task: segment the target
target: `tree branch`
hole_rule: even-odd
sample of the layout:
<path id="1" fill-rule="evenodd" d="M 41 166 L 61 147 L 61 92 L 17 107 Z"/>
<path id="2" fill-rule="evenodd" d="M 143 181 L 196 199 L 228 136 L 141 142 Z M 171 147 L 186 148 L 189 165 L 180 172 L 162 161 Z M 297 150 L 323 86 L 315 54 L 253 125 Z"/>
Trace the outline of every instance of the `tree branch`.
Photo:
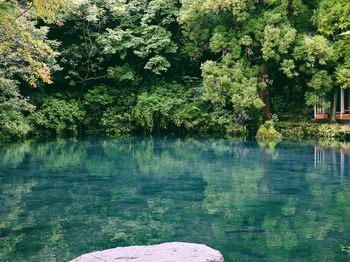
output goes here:
<path id="1" fill-rule="evenodd" d="M 107 73 L 106 75 L 94 77 L 92 77 L 84 79 L 81 81 L 75 82 L 78 83 L 83 83 L 89 81 L 103 79 L 107 77 L 108 75 Z"/>
<path id="2" fill-rule="evenodd" d="M 31 6 L 27 8 L 27 9 L 22 12 L 21 13 L 21 14 L 16 17 L 13 21 L 13 22 L 20 18 L 21 17 L 29 11 L 30 11 L 30 9 L 35 5 L 31 4 Z"/>

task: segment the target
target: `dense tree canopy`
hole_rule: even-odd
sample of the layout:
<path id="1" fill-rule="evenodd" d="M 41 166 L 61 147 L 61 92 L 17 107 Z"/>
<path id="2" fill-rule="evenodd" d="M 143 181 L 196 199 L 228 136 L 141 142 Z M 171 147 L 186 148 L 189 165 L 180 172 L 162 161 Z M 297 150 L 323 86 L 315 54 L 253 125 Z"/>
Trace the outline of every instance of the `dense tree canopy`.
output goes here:
<path id="1" fill-rule="evenodd" d="M 0 137 L 8 139 L 37 134 L 52 134 L 57 135 L 96 132 L 112 135 L 122 135 L 140 131 L 151 132 L 214 133 L 236 135 L 246 135 L 255 131 L 259 124 L 275 115 L 281 120 L 310 120 L 313 106 L 319 103 L 322 98 L 329 97 L 336 109 L 338 87 L 350 88 L 350 0 L 263 0 L 173 0 L 86 0 L 72 1 L 68 0 L 32 1 L 0 0 L 0 112 L 1 118 Z"/>
<path id="2" fill-rule="evenodd" d="M 31 84 L 35 86 L 39 78 L 43 83 L 52 84 L 51 76 L 51 72 L 55 67 L 55 58 L 58 54 L 51 48 L 56 46 L 55 41 L 51 41 L 46 38 L 48 27 L 39 27 L 35 25 L 38 19 L 48 23 L 53 22 L 54 17 L 63 5 L 62 0 L 54 0 L 44 1 L 40 0 L 26 1 L 2 0 L 0 3 L 0 36 L 1 66 L 8 75 L 15 74 L 25 78 Z"/>

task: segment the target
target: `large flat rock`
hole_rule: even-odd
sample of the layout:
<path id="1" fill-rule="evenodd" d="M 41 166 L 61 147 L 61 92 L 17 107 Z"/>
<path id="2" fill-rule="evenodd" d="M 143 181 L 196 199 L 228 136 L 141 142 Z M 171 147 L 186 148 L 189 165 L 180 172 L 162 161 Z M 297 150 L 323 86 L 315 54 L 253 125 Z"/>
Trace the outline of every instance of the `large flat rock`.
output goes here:
<path id="1" fill-rule="evenodd" d="M 121 247 L 85 254 L 70 261 L 71 262 L 137 262 L 225 262 L 220 252 L 201 244 L 197 244 L 177 242 L 173 242 L 171 243 L 167 243 L 149 246 L 139 246 Z"/>

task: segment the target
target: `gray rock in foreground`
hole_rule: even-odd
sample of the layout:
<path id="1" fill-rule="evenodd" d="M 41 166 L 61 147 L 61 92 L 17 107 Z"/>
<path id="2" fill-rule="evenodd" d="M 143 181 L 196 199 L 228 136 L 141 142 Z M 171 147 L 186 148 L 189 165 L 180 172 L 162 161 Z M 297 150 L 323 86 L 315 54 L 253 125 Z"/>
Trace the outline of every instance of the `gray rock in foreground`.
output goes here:
<path id="1" fill-rule="evenodd" d="M 202 244 L 198 244 L 175 242 L 171 243 L 167 243 L 150 246 L 139 246 L 121 247 L 85 254 L 70 261 L 71 262 L 127 262 L 125 261 L 132 262 L 225 262 L 220 252 Z"/>

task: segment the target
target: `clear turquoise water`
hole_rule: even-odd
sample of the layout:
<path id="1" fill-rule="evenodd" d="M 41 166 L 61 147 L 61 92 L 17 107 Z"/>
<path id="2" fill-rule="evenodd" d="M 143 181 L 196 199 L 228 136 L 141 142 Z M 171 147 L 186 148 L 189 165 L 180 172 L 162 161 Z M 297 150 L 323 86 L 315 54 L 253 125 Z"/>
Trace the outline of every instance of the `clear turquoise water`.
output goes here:
<path id="1" fill-rule="evenodd" d="M 148 139 L 135 138 L 123 140 L 60 140 L 48 142 L 15 144 L 0 148 L 0 261 L 66 261 L 86 252 L 120 246 L 152 244 L 173 241 L 179 241 L 203 243 L 221 251 L 227 261 L 350 261 L 350 253 L 345 252 L 350 243 L 350 151 L 299 144 L 280 144 L 274 149 L 260 146 L 252 142 L 234 142 L 226 140 L 164 139 Z"/>

